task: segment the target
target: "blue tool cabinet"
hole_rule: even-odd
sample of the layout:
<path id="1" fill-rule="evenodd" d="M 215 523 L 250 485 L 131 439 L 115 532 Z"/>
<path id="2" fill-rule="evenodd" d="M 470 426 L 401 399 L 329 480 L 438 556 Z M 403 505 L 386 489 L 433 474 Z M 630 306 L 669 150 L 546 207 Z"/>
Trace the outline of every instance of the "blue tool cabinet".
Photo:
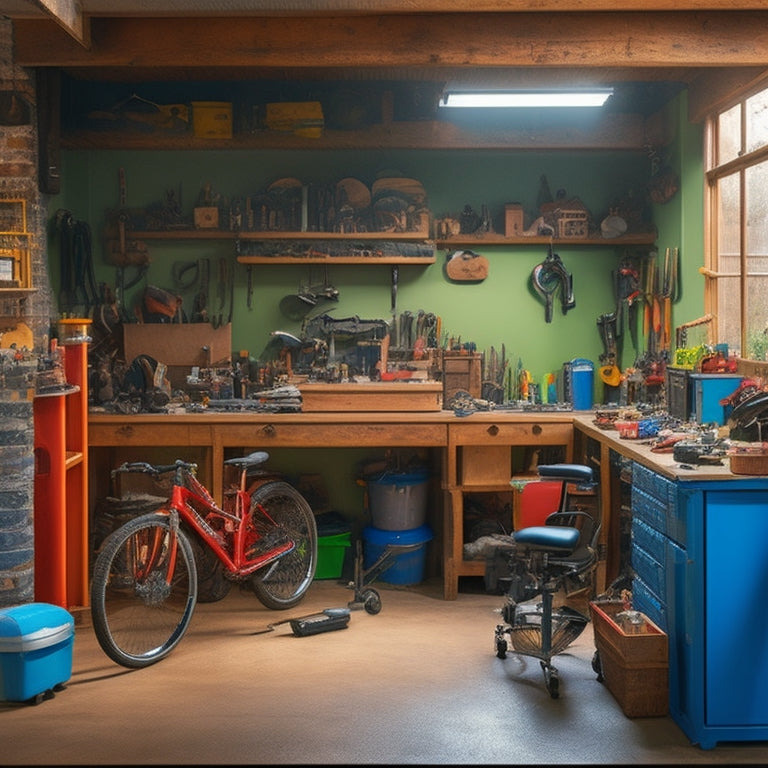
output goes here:
<path id="1" fill-rule="evenodd" d="M 669 713 L 695 745 L 711 750 L 719 741 L 768 741 L 768 611 L 765 604 L 765 586 L 768 574 L 768 477 L 715 480 L 672 480 L 635 461 L 632 470 L 632 525 L 633 607 L 645 613 L 669 635 Z"/>

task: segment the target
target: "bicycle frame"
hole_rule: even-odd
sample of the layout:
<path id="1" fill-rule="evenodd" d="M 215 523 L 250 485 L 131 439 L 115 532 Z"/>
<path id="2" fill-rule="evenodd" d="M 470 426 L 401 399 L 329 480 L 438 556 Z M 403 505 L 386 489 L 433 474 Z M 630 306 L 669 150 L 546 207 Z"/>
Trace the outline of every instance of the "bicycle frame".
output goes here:
<path id="1" fill-rule="evenodd" d="M 261 478 L 246 488 L 247 476 L 245 469 L 241 470 L 240 486 L 229 492 L 231 512 L 220 507 L 192 472 L 181 466 L 177 468 L 168 509 L 169 513 L 174 512 L 198 533 L 206 544 L 216 555 L 230 573 L 239 577 L 247 576 L 293 550 L 295 543 L 289 540 L 254 557 L 249 557 L 248 553 L 260 536 L 253 526 L 249 513 L 251 494 L 258 486 L 268 481 L 268 477 Z M 277 528 L 277 524 L 260 504 L 260 512 Z"/>

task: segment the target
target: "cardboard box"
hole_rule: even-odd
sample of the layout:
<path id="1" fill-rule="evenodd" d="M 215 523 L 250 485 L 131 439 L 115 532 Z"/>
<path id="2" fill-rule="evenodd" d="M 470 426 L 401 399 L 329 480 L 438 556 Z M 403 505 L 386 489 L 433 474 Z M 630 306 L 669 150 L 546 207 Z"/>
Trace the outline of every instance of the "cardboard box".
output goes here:
<path id="1" fill-rule="evenodd" d="M 216 229 L 219 225 L 219 209 L 216 207 L 196 207 L 194 210 L 194 226 L 201 229 L 206 228 Z"/>
<path id="2" fill-rule="evenodd" d="M 667 715 L 668 709 L 669 691 L 668 674 L 668 639 L 666 634 L 642 613 L 643 624 L 637 625 L 638 631 L 629 630 L 617 622 L 616 615 L 626 609 L 620 603 L 598 603 L 590 602 L 589 607 L 593 624 L 594 638 L 602 670 L 603 681 L 628 717 L 654 717 Z"/>
<path id="3" fill-rule="evenodd" d="M 265 123 L 269 129 L 287 132 L 310 138 L 316 138 L 322 135 L 324 120 L 321 102 L 276 102 L 278 103 L 267 103 Z"/>
<path id="4" fill-rule="evenodd" d="M 190 374 L 192 366 L 206 367 L 210 364 L 214 365 L 219 361 L 230 360 L 232 355 L 231 324 L 226 324 L 215 329 L 208 323 L 185 323 L 177 324 L 155 323 L 128 323 L 123 325 L 125 358 L 129 365 L 138 355 L 145 354 L 168 366 L 167 375 L 173 388 L 185 389 L 186 385 L 186 376 Z M 210 347 L 209 353 L 203 348 Z"/>
<path id="5" fill-rule="evenodd" d="M 195 137 L 215 139 L 231 139 L 233 134 L 232 127 L 233 123 L 231 102 L 191 102 L 193 117 L 193 132 Z"/>
<path id="6" fill-rule="evenodd" d="M 522 236 L 524 229 L 524 215 L 522 205 L 515 203 L 505 204 L 505 237 L 515 237 Z"/>
<path id="7" fill-rule="evenodd" d="M 74 618 L 67 610 L 55 605 L 39 602 L 0 609 L 0 700 L 21 702 L 32 700 L 59 689 L 71 677 L 74 634 Z"/>

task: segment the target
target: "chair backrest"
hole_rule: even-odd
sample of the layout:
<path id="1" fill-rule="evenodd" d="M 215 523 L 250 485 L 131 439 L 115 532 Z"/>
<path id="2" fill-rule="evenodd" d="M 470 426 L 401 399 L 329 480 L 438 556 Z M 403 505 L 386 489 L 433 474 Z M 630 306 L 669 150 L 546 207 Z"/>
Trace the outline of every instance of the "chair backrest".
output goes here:
<path id="1" fill-rule="evenodd" d="M 514 529 L 519 530 L 526 527 L 544 525 L 548 515 L 558 510 L 561 498 L 563 484 L 559 481 L 538 480 L 527 483 L 522 489 L 519 496 L 519 504 L 515 505 L 514 512 Z"/>

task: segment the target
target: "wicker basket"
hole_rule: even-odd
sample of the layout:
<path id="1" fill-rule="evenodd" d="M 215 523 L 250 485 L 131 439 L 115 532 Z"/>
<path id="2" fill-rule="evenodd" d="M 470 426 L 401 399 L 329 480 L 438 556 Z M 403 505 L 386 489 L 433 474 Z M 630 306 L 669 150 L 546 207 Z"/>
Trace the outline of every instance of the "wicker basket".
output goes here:
<path id="1" fill-rule="evenodd" d="M 730 455 L 730 469 L 733 474 L 750 475 L 768 475 L 768 453 L 746 453 L 735 453 Z"/>

